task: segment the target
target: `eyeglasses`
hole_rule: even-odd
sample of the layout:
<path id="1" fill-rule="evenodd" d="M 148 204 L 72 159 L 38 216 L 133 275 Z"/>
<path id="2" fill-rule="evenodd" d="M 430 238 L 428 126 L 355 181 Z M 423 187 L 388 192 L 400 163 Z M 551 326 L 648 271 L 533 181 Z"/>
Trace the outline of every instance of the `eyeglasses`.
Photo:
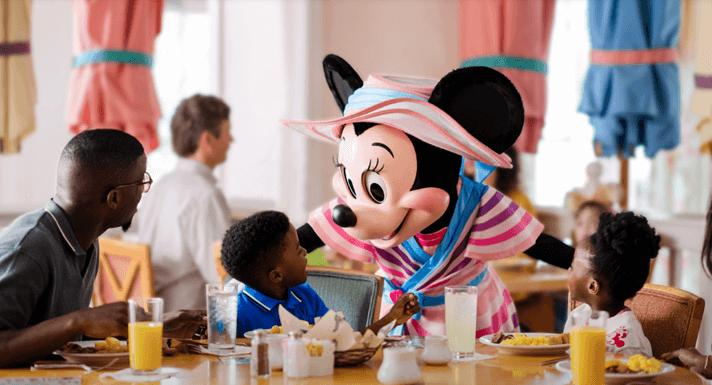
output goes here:
<path id="1" fill-rule="evenodd" d="M 120 185 L 113 188 L 116 189 L 126 187 L 130 187 L 134 186 L 143 185 L 143 193 L 145 193 L 149 191 L 152 183 L 153 182 L 151 177 L 149 173 L 145 171 L 144 176 L 142 182 L 139 182 L 130 184 Z"/>

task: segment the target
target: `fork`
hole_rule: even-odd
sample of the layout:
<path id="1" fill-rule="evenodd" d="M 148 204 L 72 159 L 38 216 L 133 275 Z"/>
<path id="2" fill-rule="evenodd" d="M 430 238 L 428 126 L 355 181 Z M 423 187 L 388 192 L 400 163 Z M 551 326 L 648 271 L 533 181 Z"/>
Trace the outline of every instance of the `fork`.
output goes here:
<path id="1" fill-rule="evenodd" d="M 116 358 L 107 364 L 103 366 L 99 367 L 91 367 L 84 364 L 74 363 L 63 363 L 41 364 L 35 364 L 31 367 L 31 371 L 45 370 L 66 369 L 78 368 L 84 370 L 86 374 L 95 371 L 101 371 L 106 369 L 110 367 L 116 363 L 120 358 Z"/>
<path id="2" fill-rule="evenodd" d="M 566 360 L 570 358 L 569 356 L 563 356 L 557 358 L 545 361 L 539 363 L 540 366 L 544 366 L 553 364 Z"/>

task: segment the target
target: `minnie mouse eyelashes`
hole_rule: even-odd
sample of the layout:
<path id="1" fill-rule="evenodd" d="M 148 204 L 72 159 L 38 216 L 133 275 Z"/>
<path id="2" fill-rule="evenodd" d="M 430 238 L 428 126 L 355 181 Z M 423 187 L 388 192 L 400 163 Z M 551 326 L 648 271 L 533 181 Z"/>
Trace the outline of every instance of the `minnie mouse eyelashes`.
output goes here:
<path id="1" fill-rule="evenodd" d="M 376 158 L 376 161 L 374 166 L 372 168 L 371 165 L 373 161 L 371 160 L 369 160 L 369 164 L 366 171 L 372 171 L 378 174 L 384 169 L 385 165 L 386 164 L 382 164 L 380 169 L 377 169 L 380 161 L 379 158 Z"/>

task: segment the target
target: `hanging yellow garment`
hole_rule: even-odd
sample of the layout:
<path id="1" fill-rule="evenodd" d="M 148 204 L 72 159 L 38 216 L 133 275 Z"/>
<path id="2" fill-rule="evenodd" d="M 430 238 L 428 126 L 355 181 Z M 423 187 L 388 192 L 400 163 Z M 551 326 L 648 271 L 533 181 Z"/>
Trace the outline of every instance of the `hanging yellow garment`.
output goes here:
<path id="1" fill-rule="evenodd" d="M 1 0 L 0 5 L 0 154 L 11 154 L 19 152 L 21 141 L 35 130 L 34 106 L 36 102 L 36 93 L 32 62 L 30 51 L 30 36 L 31 28 L 30 21 L 32 0 Z"/>

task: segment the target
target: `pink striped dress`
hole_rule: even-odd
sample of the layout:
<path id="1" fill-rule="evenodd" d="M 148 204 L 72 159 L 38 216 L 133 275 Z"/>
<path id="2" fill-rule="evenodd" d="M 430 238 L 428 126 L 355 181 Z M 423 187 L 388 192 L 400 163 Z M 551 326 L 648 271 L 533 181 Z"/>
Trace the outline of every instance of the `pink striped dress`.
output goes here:
<path id="1" fill-rule="evenodd" d="M 386 279 L 380 316 L 387 314 L 395 300 L 406 291 L 417 295 L 421 304 L 422 312 L 414 316 L 403 326 L 402 334 L 431 335 L 445 335 L 445 323 L 444 290 L 446 286 L 469 285 L 478 287 L 477 337 L 501 331 L 510 332 L 519 330 L 515 307 L 507 290 L 494 270 L 488 268 L 487 260 L 494 260 L 516 255 L 531 247 L 543 229 L 543 225 L 507 197 L 493 189 L 465 178 L 461 179 L 465 182 L 459 196 L 456 211 L 448 227 L 433 234 L 419 234 L 396 247 L 388 249 L 378 249 L 368 242 L 364 242 L 351 237 L 331 219 L 331 209 L 341 202 L 338 198 L 310 213 L 309 223 L 325 244 L 340 253 L 352 259 L 368 262 L 374 259 L 381 269 L 377 273 Z"/>

